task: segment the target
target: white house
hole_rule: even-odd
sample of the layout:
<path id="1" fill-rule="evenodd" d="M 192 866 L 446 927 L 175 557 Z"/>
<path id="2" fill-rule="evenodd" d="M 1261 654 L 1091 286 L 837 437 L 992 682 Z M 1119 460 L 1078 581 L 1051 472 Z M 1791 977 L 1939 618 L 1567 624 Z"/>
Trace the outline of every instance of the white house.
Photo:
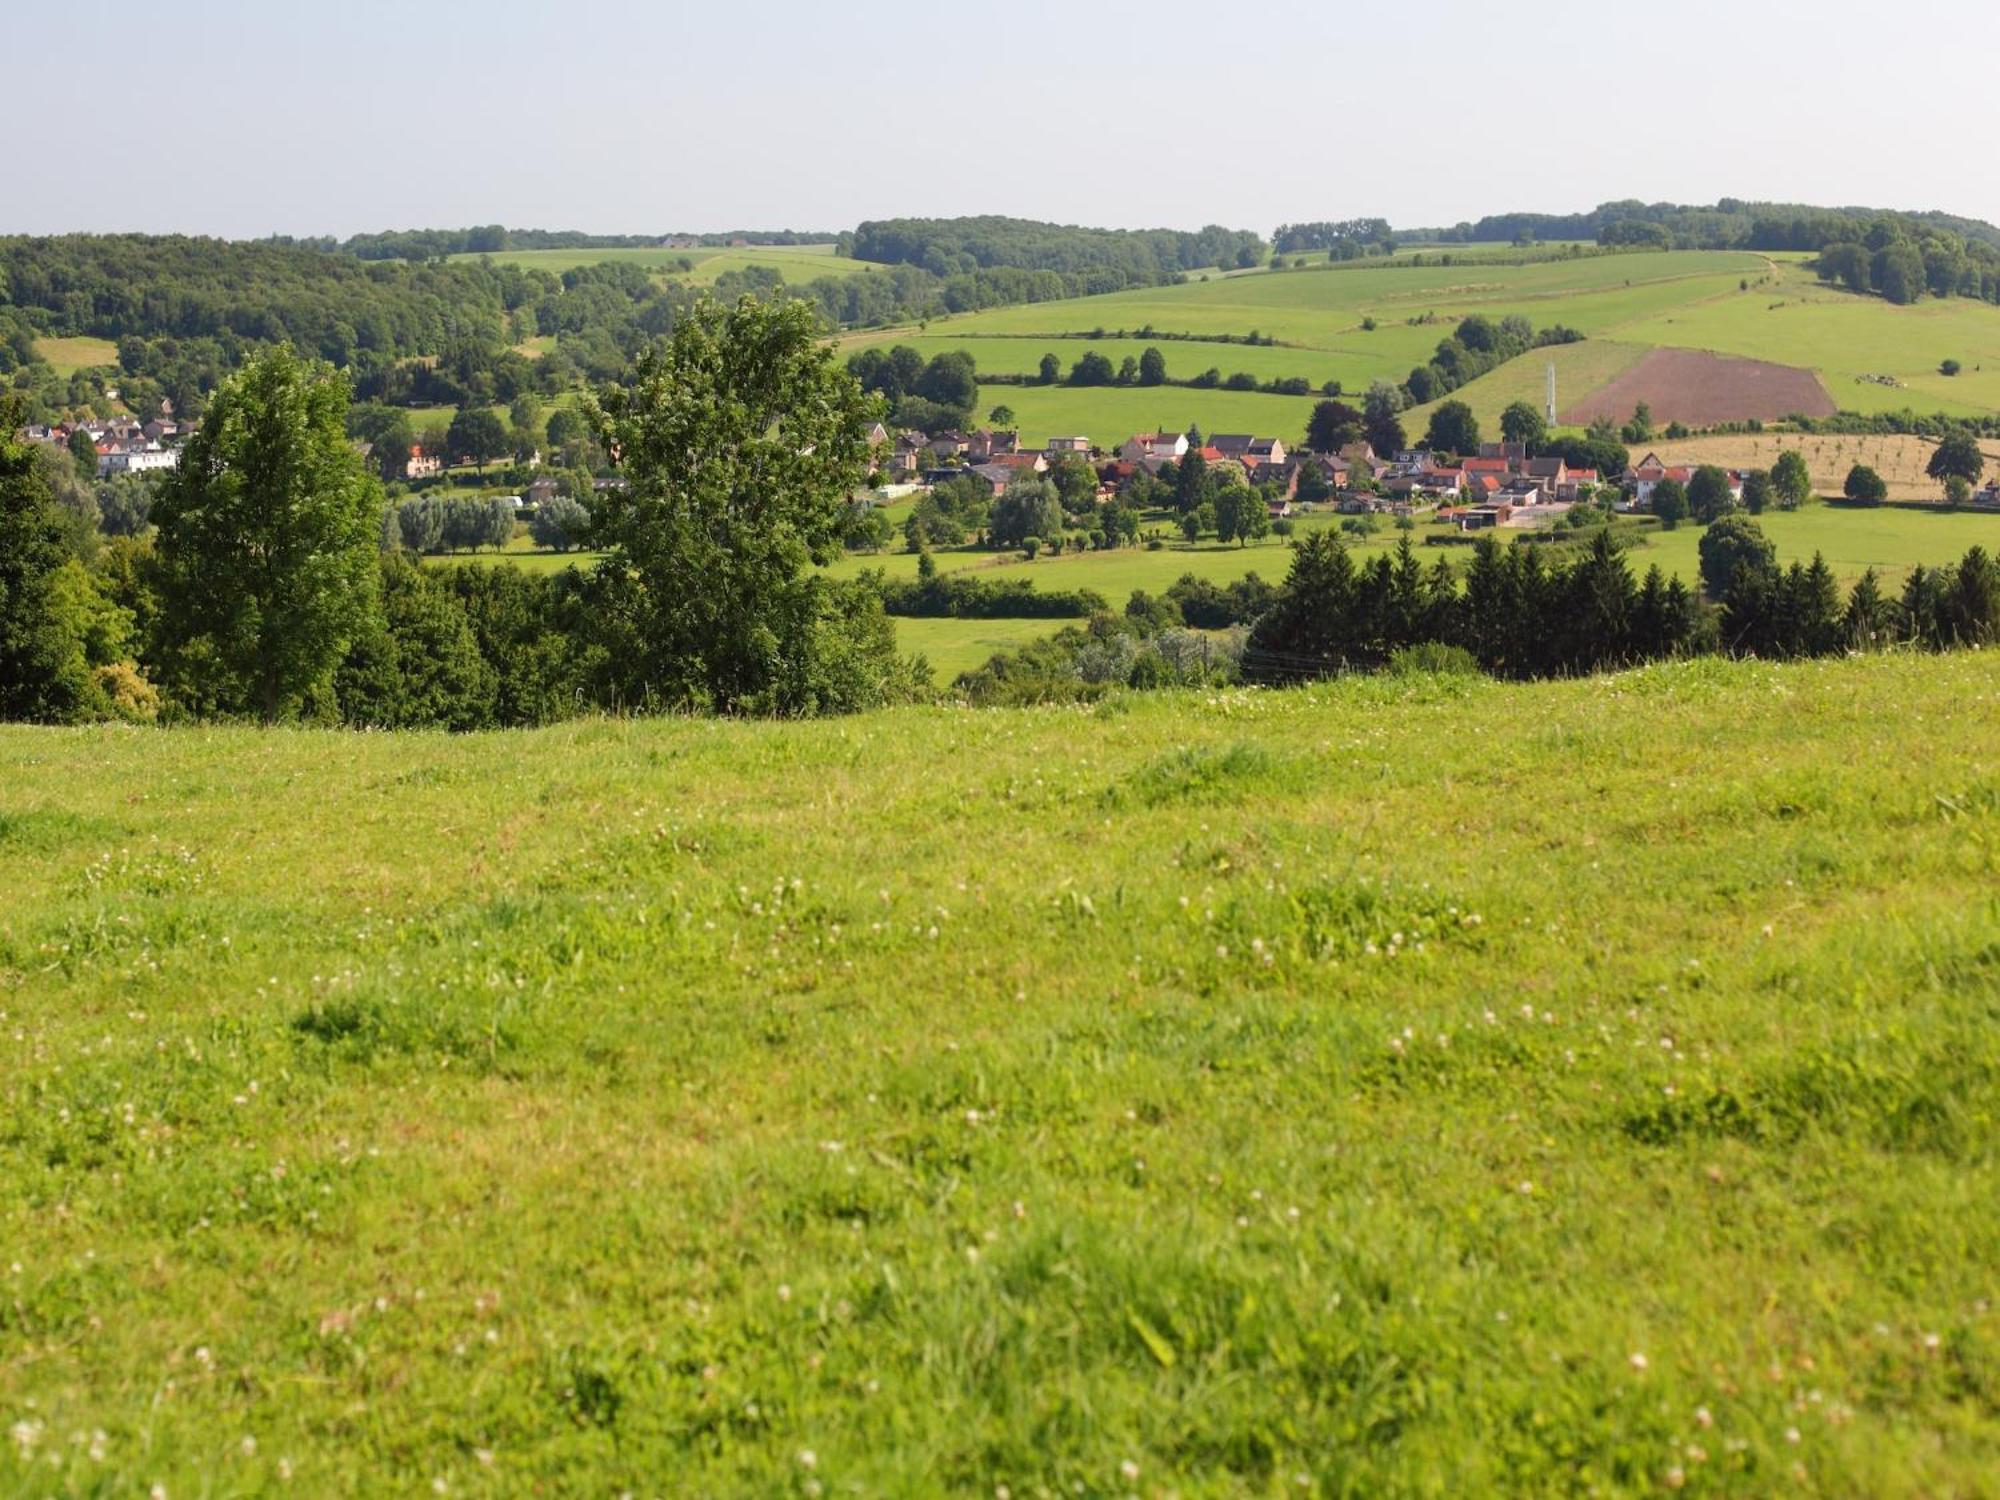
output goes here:
<path id="1" fill-rule="evenodd" d="M 159 448 L 156 444 L 140 447 L 117 448 L 100 455 L 98 468 L 100 475 L 108 477 L 123 474 L 168 470 L 178 467 L 179 450 Z"/>
<path id="2" fill-rule="evenodd" d="M 1163 433 L 1135 434 L 1119 450 L 1119 457 L 1125 461 L 1155 467 L 1170 461 L 1177 462 L 1187 454 L 1189 445 L 1186 433 Z"/>

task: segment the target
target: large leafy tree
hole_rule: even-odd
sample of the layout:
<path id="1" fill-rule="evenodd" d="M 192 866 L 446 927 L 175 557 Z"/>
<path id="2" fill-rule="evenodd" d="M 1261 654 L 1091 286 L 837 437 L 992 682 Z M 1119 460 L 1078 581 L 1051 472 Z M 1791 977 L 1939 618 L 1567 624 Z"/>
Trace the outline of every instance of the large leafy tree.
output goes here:
<path id="1" fill-rule="evenodd" d="M 1977 482 L 1984 472 L 1985 460 L 1977 441 L 1966 432 L 1954 432 L 1943 439 L 1933 452 L 1927 466 L 1927 473 L 1931 478 L 1942 481 L 1958 478 L 1970 485 Z"/>
<path id="2" fill-rule="evenodd" d="M 0 718 L 51 721 L 68 719 L 79 714 L 90 691 L 84 662 L 64 615 L 58 587 L 59 572 L 70 557 L 63 520 L 28 446 L 12 440 L 17 415 L 11 405 L 0 403 Z"/>
<path id="3" fill-rule="evenodd" d="M 1844 497 L 1851 501 L 1864 504 L 1879 504 L 1887 498 L 1887 485 L 1877 471 L 1867 465 L 1856 464 L 1850 470 L 1843 487 Z"/>
<path id="4" fill-rule="evenodd" d="M 1363 434 L 1363 414 L 1340 401 L 1327 398 L 1315 404 L 1309 417 L 1305 435 L 1305 446 L 1314 453 L 1336 454 L 1348 445 L 1360 440 Z"/>
<path id="5" fill-rule="evenodd" d="M 1537 453 L 1548 440 L 1548 428 L 1543 413 L 1527 401 L 1514 401 L 1503 412 L 1500 421 L 1502 436 L 1506 442 L 1524 444 L 1531 453 Z"/>
<path id="6" fill-rule="evenodd" d="M 452 457 L 469 457 L 483 468 L 486 464 L 507 454 L 512 446 L 506 424 L 492 411 L 477 406 L 460 409 L 454 416 L 449 426 L 447 439 Z"/>
<path id="7" fill-rule="evenodd" d="M 345 436 L 348 384 L 331 366 L 302 359 L 284 344 L 257 356 L 215 392 L 204 420 L 153 508 L 161 570 L 161 653 L 170 684 L 188 705 L 219 712 L 254 713 L 268 722 L 292 716 L 325 691 L 350 643 L 372 625 L 376 615 L 381 493 Z"/>
<path id="8" fill-rule="evenodd" d="M 1797 449 L 1782 452 L 1773 464 L 1770 474 L 1773 494 L 1780 508 L 1788 510 L 1796 509 L 1811 499 L 1812 489 L 1810 474 L 1804 458 Z"/>
<path id="9" fill-rule="evenodd" d="M 1476 454 L 1480 446 L 1480 430 L 1476 418 L 1468 405 L 1462 401 L 1452 400 L 1439 405 L 1431 414 L 1426 440 L 1429 448 L 1461 456 Z"/>
<path id="10" fill-rule="evenodd" d="M 988 531 L 995 545 L 1005 547 L 1019 546 L 1031 537 L 1047 540 L 1060 537 L 1063 529 L 1063 512 L 1059 493 L 1055 484 L 1040 476 L 1028 476 L 1013 481 L 993 503 Z"/>
<path id="11" fill-rule="evenodd" d="M 1725 471 L 1715 465 L 1705 465 L 1698 468 L 1687 487 L 1687 498 L 1690 514 L 1695 521 L 1704 525 L 1712 523 L 1735 508 L 1736 500 L 1730 478 Z"/>
<path id="12" fill-rule="evenodd" d="M 1749 569 L 1765 574 L 1775 569 L 1775 548 L 1755 522 L 1744 515 L 1727 515 L 1708 527 L 1698 545 L 1702 586 L 1711 598 L 1719 600 L 1729 595 L 1739 573 Z"/>
<path id="13" fill-rule="evenodd" d="M 810 570 L 838 555 L 846 500 L 866 479 L 870 457 L 865 431 L 880 410 L 821 340 L 814 312 L 801 301 L 744 298 L 729 308 L 705 301 L 676 326 L 669 343 L 642 356 L 629 382 L 600 394 L 586 409 L 607 452 L 616 454 L 628 487 L 604 491 L 596 505 L 592 535 L 637 582 L 635 631 L 643 646 L 643 690 L 659 701 L 709 705 L 721 711 L 800 712 L 847 706 L 879 689 L 894 660 L 891 638 Z"/>

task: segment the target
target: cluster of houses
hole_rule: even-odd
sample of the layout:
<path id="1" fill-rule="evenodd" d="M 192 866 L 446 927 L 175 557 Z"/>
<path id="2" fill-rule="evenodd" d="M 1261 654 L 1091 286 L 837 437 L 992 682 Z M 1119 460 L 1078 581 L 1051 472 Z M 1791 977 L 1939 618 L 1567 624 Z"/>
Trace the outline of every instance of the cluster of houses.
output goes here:
<path id="1" fill-rule="evenodd" d="M 1317 471 L 1329 505 L 1345 513 L 1407 515 L 1421 508 L 1438 507 L 1438 515 L 1465 528 L 1542 526 L 1553 522 L 1603 482 L 1595 469 L 1572 468 L 1561 458 L 1531 458 L 1522 444 L 1490 444 L 1462 461 L 1418 449 L 1381 457 L 1365 442 L 1355 442 L 1332 454 L 1289 449 L 1282 439 L 1223 433 L 1199 441 L 1174 431 L 1136 433 L 1107 455 L 1082 437 L 1056 437 L 1039 449 L 1023 450 L 1014 431 L 992 431 L 892 434 L 878 423 L 868 435 L 872 444 L 891 453 L 885 471 L 892 480 L 921 485 L 971 473 L 997 491 L 1020 475 L 1042 473 L 1064 458 L 1081 457 L 1098 473 L 1100 498 L 1112 498 L 1142 474 L 1154 476 L 1197 455 L 1210 465 L 1233 463 L 1268 496 L 1273 517 L 1291 514 L 1307 471 Z"/>
<path id="2" fill-rule="evenodd" d="M 171 470 L 179 464 L 179 445 L 192 432 L 196 424 L 175 419 L 170 402 L 162 401 L 159 414 L 144 422 L 135 417 L 81 420 L 57 425 L 30 424 L 20 434 L 28 442 L 68 446 L 77 432 L 84 433 L 96 452 L 98 477 Z"/>

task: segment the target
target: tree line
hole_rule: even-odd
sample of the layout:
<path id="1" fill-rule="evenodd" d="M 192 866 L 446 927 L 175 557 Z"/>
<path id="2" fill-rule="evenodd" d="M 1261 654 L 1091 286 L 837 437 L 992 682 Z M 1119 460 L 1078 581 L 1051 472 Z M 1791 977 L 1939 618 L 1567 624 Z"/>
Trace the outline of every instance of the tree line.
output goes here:
<path id="1" fill-rule="evenodd" d="M 836 240 L 835 231 L 733 231 L 692 234 L 593 234 L 584 232 L 510 228 L 498 224 L 453 230 L 407 230 L 355 235 L 342 242 L 329 238 L 308 242 L 316 248 L 339 251 L 366 260 L 433 260 L 461 254 L 491 254 L 514 250 L 554 250 L 656 248 L 667 244 L 705 247 L 725 247 L 737 244 L 778 246 L 826 244 Z"/>
<path id="2" fill-rule="evenodd" d="M 1400 231 L 1403 240 L 1433 243 L 1473 243 L 1564 240 L 1652 246 L 1673 249 L 1742 249 L 1766 251 L 1816 251 L 1831 243 L 1858 237 L 1856 229 L 1883 218 L 1899 219 L 1919 228 L 1942 230 L 2000 247 L 2000 226 L 1935 211 L 1913 213 L 1867 208 L 1836 208 L 1724 198 L 1712 205 L 1686 205 L 1630 199 L 1606 202 L 1581 213 L 1508 212 L 1450 225 Z"/>
<path id="3" fill-rule="evenodd" d="M 1103 277 L 1102 291 L 1176 281 L 1184 273 L 1206 267 L 1245 268 L 1260 264 L 1267 248 L 1256 233 L 1211 225 L 1197 231 L 1097 229 L 994 216 L 945 219 L 908 218 L 865 222 L 836 243 L 841 253 L 863 261 L 918 266 L 943 279 L 997 267 Z"/>
<path id="4" fill-rule="evenodd" d="M 1480 538 L 1461 577 L 1444 557 L 1425 568 L 1406 537 L 1390 552 L 1359 563 L 1336 532 L 1320 531 L 1296 543 L 1286 581 L 1273 595 L 1247 600 L 1253 614 L 1231 608 L 1195 615 L 1185 579 L 1163 599 L 1136 592 L 1121 615 L 1101 614 L 1050 639 L 996 657 L 959 681 L 975 702 L 1021 702 L 1093 696 L 1114 686 L 1147 687 L 1220 680 L 1276 685 L 1404 665 L 1477 671 L 1517 680 L 1576 675 L 1670 658 L 1719 654 L 1795 659 L 1898 646 L 1937 650 L 2000 644 L 2000 564 L 1976 546 L 1953 567 L 1914 570 L 1898 594 L 1889 594 L 1871 569 L 1844 595 L 1823 557 L 1782 567 L 1754 522 L 1735 516 L 1703 538 L 1700 593 L 1653 565 L 1638 579 L 1609 528 L 1600 528 L 1568 561 L 1546 549 Z M 1192 659 L 1171 633 L 1195 623 L 1240 627 Z M 1122 662 L 1124 675 L 1106 674 L 1110 662 Z M 1170 637 L 1165 657 L 1152 643 Z"/>

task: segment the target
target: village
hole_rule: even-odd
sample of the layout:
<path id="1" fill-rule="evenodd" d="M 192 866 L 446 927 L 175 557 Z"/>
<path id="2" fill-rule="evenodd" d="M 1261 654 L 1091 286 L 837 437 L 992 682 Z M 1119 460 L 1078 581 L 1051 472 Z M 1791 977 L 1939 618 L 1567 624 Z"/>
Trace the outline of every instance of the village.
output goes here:
<path id="1" fill-rule="evenodd" d="M 1556 525 L 1579 504 L 1594 503 L 1621 513 L 1648 514 L 1659 486 L 1670 481 L 1685 490 L 1698 472 L 1693 465 L 1670 464 L 1649 451 L 1617 475 L 1569 465 L 1562 456 L 1534 457 L 1523 443 L 1485 443 L 1465 458 L 1416 448 L 1381 455 L 1363 440 L 1326 453 L 1291 447 L 1277 437 L 1166 431 L 1136 433 L 1110 451 L 1081 436 L 1054 437 L 1038 448 L 1023 447 L 1015 430 L 893 432 L 878 422 L 866 434 L 872 446 L 885 454 L 878 499 L 892 501 L 949 480 L 972 477 L 996 495 L 1019 479 L 1047 474 L 1056 464 L 1082 460 L 1097 474 L 1099 503 L 1115 503 L 1141 478 L 1170 478 L 1193 456 L 1219 475 L 1237 476 L 1263 498 L 1272 520 L 1313 512 L 1398 518 L 1423 514 L 1467 532 L 1494 529 L 1529 531 Z M 2000 510 L 2000 479 L 1970 495 L 1974 508 Z M 1742 503 L 1749 470 L 1724 469 L 1733 502 Z"/>
<path id="2" fill-rule="evenodd" d="M 88 418 L 55 425 L 31 424 L 19 430 L 18 436 L 26 442 L 70 447 L 74 452 L 85 442 L 95 454 L 97 477 L 105 478 L 175 469 L 179 463 L 179 447 L 199 424 L 176 420 L 170 401 L 162 400 L 159 413 L 146 421 L 130 415 L 106 419 Z"/>

